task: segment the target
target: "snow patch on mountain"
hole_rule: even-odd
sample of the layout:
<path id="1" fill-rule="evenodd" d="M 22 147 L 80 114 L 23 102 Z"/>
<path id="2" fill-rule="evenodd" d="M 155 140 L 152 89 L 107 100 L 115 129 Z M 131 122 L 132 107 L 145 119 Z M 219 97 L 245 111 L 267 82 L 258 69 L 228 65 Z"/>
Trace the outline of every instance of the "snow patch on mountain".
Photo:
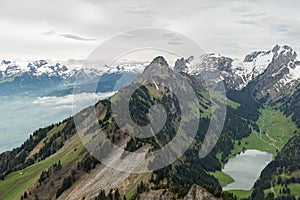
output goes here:
<path id="1" fill-rule="evenodd" d="M 255 57 L 250 61 L 246 59 L 248 57 L 246 56 L 243 62 L 243 75 L 245 75 L 247 81 L 253 80 L 256 77 L 264 72 L 272 60 L 273 56 L 274 56 L 273 52 L 269 51 L 267 52 L 258 52 L 260 53 L 255 52 L 253 53 L 257 53 Z"/>
<path id="2" fill-rule="evenodd" d="M 300 79 L 300 63 L 298 62 L 297 62 L 294 67 L 290 62 L 288 65 L 289 73 L 283 78 L 281 82 L 285 85 L 292 83 Z"/>
<path id="3" fill-rule="evenodd" d="M 145 68 L 148 64 L 147 62 L 143 62 L 141 63 L 128 63 L 116 65 L 111 66 L 105 65 L 104 67 L 100 67 L 97 69 L 103 73 L 109 73 L 126 72 L 141 73 L 143 72 Z"/>

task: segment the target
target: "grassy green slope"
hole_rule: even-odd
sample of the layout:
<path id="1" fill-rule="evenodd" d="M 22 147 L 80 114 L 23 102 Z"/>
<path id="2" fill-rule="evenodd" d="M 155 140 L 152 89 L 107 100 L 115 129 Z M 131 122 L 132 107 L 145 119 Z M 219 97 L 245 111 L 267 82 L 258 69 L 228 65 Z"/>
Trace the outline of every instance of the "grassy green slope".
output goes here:
<path id="1" fill-rule="evenodd" d="M 248 198 L 250 196 L 252 192 L 252 190 L 229 190 L 228 192 L 232 193 L 233 194 L 238 197 L 238 199 Z"/>
<path id="2" fill-rule="evenodd" d="M 215 171 L 217 172 L 210 172 L 210 174 L 214 176 L 214 177 L 218 179 L 219 182 L 222 187 L 226 187 L 229 184 L 234 182 L 234 179 L 230 176 L 227 174 L 220 171 Z"/>
<path id="3" fill-rule="evenodd" d="M 253 131 L 250 136 L 242 139 L 240 146 L 238 141 L 235 141 L 234 149 L 232 151 L 232 156 L 238 153 L 243 151 L 243 149 L 255 149 L 272 153 L 274 155 L 276 154 L 276 150 L 280 151 L 283 147 L 294 134 L 297 129 L 296 125 L 292 121 L 290 117 L 287 118 L 283 113 L 271 107 L 267 106 L 260 110 L 261 115 L 257 123 L 260 129 L 260 132 Z"/>
<path id="4" fill-rule="evenodd" d="M 63 166 L 75 160 L 80 158 L 80 154 L 83 150 L 83 146 L 78 136 L 74 136 L 74 138 L 66 143 L 66 144 L 60 151 L 46 159 L 28 167 L 22 171 L 22 175 L 20 172 L 15 172 L 8 175 L 4 181 L 0 181 L 0 199 L 6 200 L 20 199 L 20 197 L 28 187 L 37 182 L 39 178 L 42 171 L 46 169 L 53 164 L 61 160 Z M 74 151 L 75 147 L 78 150 Z"/>

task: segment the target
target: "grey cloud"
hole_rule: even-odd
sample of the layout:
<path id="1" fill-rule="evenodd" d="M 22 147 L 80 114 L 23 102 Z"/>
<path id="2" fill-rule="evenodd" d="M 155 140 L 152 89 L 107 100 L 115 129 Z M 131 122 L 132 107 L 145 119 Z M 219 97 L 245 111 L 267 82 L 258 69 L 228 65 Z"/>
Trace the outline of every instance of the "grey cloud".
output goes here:
<path id="1" fill-rule="evenodd" d="M 300 23 L 296 20 L 300 18 L 298 9 L 300 4 L 296 1 L 291 4 L 277 0 L 272 1 L 248 0 L 235 0 L 231 1 L 223 0 L 208 1 L 204 0 L 188 0 L 184 1 L 176 0 L 171 2 L 158 0 L 146 1 L 134 0 L 110 1 L 88 0 L 66 0 L 62 1 L 56 0 L 49 1 L 31 0 L 26 1 L 10 0 L 0 0 L 0 25 L 7 28 L 0 40 L 0 42 L 5 48 L 0 49 L 0 54 L 6 56 L 19 54 L 24 57 L 36 56 L 41 57 L 51 57 L 55 59 L 81 58 L 85 58 L 98 45 L 98 41 L 104 41 L 121 32 L 144 27 L 155 27 L 169 29 L 183 34 L 189 37 L 211 52 L 215 51 L 221 54 L 228 54 L 232 52 L 242 55 L 250 50 L 267 48 L 277 43 L 289 43 L 293 46 L 300 46 L 299 32 L 300 34 Z M 171 45 L 182 42 L 167 34 L 163 40 Z M 8 30 L 15 30 L 12 35 Z M 79 41 L 83 42 L 69 42 L 68 40 Z M 133 36 L 127 35 L 129 41 Z M 29 49 L 28 45 L 36 45 Z M 48 9 L 35 9 L 39 7 Z M 97 40 L 96 42 L 87 42 Z"/>
<path id="2" fill-rule="evenodd" d="M 234 7 L 230 9 L 233 11 L 239 13 L 244 13 L 252 9 L 248 8 L 249 7 L 242 7 L 238 6 L 240 7 Z"/>
<path id="3" fill-rule="evenodd" d="M 240 15 L 243 17 L 253 17 L 257 18 L 258 17 L 264 16 L 268 13 L 262 12 L 255 12 L 251 13 L 244 13 Z"/>
<path id="4" fill-rule="evenodd" d="M 120 36 L 126 38 L 135 38 L 136 36 L 137 35 L 126 33 L 120 33 Z"/>
<path id="5" fill-rule="evenodd" d="M 77 35 L 69 34 L 62 34 L 58 35 L 69 39 L 71 39 L 81 41 L 96 41 L 96 39 L 90 38 L 85 38 Z"/>
<path id="6" fill-rule="evenodd" d="M 54 35 L 55 35 L 55 30 L 49 30 L 49 31 L 42 33 L 42 34 L 47 36 Z"/>
<path id="7" fill-rule="evenodd" d="M 168 44 L 173 45 L 182 45 L 184 43 L 180 42 L 171 41 L 169 42 L 168 43 Z"/>
<path id="8" fill-rule="evenodd" d="M 254 25 L 258 22 L 255 20 L 250 20 L 244 19 L 246 20 L 239 20 L 235 22 L 239 24 L 251 25 Z"/>
<path id="9" fill-rule="evenodd" d="M 182 41 L 182 38 L 179 38 L 177 34 L 170 32 L 168 33 L 164 33 L 163 36 L 165 38 L 172 41 L 173 42 L 177 42 Z"/>
<path id="10" fill-rule="evenodd" d="M 49 30 L 49 31 L 42 33 L 42 35 L 49 36 L 53 36 L 55 35 L 63 37 L 69 39 L 77 40 L 82 41 L 96 41 L 96 39 L 91 38 L 87 38 L 73 34 L 62 34 L 58 33 L 54 30 Z"/>
<path id="11" fill-rule="evenodd" d="M 73 59 L 68 59 L 67 63 L 68 62 L 70 64 L 80 64 L 84 63 L 85 60 L 83 59 L 77 59 L 71 58 Z"/>
<path id="12" fill-rule="evenodd" d="M 274 31 L 279 32 L 285 32 L 289 31 L 291 27 L 287 25 L 280 25 L 278 26 L 274 26 L 273 29 Z"/>

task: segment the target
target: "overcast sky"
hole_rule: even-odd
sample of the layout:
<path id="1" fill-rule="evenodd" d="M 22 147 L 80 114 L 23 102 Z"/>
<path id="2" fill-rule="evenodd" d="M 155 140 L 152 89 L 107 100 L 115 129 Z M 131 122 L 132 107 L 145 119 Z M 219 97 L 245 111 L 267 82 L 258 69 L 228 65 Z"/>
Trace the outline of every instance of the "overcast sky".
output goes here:
<path id="1" fill-rule="evenodd" d="M 237 0 L 233 1 L 221 0 L 184 0 L 174 0 L 170 1 L 160 0 L 143 1 L 139 0 L 52 0 L 0 0 L 0 59 L 52 59 L 56 60 L 79 59 L 84 59 L 100 44 L 120 32 L 143 27 L 153 27 L 170 29 L 186 35 L 198 43 L 208 52 L 214 52 L 225 55 L 241 57 L 254 50 L 269 50 L 276 44 L 287 44 L 300 51 L 300 1 L 287 1 Z"/>

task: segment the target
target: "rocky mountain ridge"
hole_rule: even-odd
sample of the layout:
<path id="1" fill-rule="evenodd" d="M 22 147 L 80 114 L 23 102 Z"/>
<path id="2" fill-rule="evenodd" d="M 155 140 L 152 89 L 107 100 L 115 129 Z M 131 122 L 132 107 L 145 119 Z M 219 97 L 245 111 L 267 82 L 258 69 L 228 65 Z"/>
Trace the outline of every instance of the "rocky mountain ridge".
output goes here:
<path id="1" fill-rule="evenodd" d="M 210 72 L 219 69 L 220 75 L 215 77 L 215 81 L 224 80 L 227 89 L 232 89 L 241 90 L 250 86 L 254 97 L 262 98 L 268 95 L 271 96 L 275 96 L 279 92 L 281 88 L 292 85 L 300 79 L 300 63 L 297 58 L 297 53 L 290 47 L 286 45 L 282 46 L 276 45 L 272 50 L 266 51 L 259 51 L 253 52 L 245 56 L 244 60 L 234 59 L 214 54 L 208 54 L 197 57 L 192 56 L 187 59 L 182 58 L 176 61 L 174 69 L 178 70 L 194 76 L 198 76 L 204 73 Z"/>
<path id="2" fill-rule="evenodd" d="M 185 73 L 195 77 L 200 77 L 204 74 L 209 72 L 211 81 L 224 81 L 225 85 L 228 90 L 232 89 L 239 90 L 246 88 L 251 92 L 253 97 L 257 99 L 261 99 L 268 96 L 277 97 L 282 88 L 290 87 L 300 80 L 300 62 L 297 58 L 297 53 L 290 47 L 286 45 L 281 46 L 275 45 L 272 50 L 264 51 L 256 51 L 247 55 L 242 59 L 237 59 L 219 55 L 213 53 L 178 59 L 175 64 L 174 69 Z M 98 68 L 88 68 L 88 65 L 83 68 L 77 68 L 71 69 L 64 65 L 59 63 L 52 64 L 48 61 L 42 60 L 27 63 L 25 62 L 15 62 L 2 60 L 0 67 L 0 86 L 9 82 L 13 82 L 16 77 L 27 79 L 20 81 L 28 85 L 22 85 L 22 89 L 29 85 L 33 85 L 37 86 L 46 79 L 55 85 L 67 83 L 73 83 L 76 78 L 81 81 L 94 79 L 104 74 L 125 73 L 141 74 L 145 68 L 147 64 L 146 62 L 121 64 L 116 66 L 110 66 L 106 65 Z M 39 79 L 39 81 L 34 80 Z"/>

